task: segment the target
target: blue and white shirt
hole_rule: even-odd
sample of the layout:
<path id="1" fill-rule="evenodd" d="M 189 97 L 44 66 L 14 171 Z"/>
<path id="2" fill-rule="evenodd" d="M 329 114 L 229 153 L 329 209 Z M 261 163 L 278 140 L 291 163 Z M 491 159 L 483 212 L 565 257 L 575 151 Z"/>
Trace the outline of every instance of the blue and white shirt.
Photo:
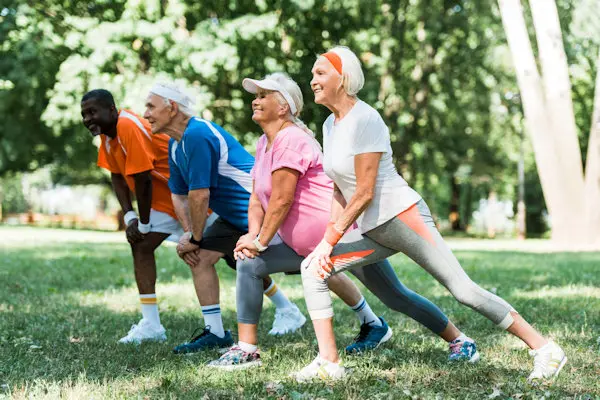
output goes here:
<path id="1" fill-rule="evenodd" d="M 247 214 L 250 195 L 252 191 L 252 180 L 250 172 L 254 164 L 254 157 L 247 152 L 237 140 L 217 124 L 194 116 L 189 122 L 180 142 L 171 138 L 169 142 L 169 163 L 170 171 L 169 188 L 173 194 L 182 195 L 187 195 L 189 191 L 206 188 L 210 189 L 209 207 L 221 217 L 243 232 L 248 232 L 248 218 Z"/>

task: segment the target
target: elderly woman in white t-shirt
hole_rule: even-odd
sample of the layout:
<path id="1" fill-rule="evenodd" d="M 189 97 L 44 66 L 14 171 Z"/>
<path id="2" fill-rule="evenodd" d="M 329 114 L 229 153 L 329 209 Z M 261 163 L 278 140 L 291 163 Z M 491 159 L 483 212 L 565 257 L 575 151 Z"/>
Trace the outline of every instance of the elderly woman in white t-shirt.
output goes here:
<path id="1" fill-rule="evenodd" d="M 397 172 L 393 162 L 389 131 L 379 113 L 356 96 L 365 82 L 359 59 L 347 47 L 336 47 L 318 57 L 313 67 L 311 86 L 317 104 L 325 105 L 332 113 L 323 124 L 324 158 L 324 171 L 335 182 L 330 223 L 321 242 L 303 262 L 302 274 L 306 303 L 314 325 L 319 347 L 319 354 L 313 362 L 294 375 L 300 381 L 323 376 L 338 378 L 346 375 L 339 361 L 333 329 L 333 313 L 326 280 L 334 274 L 380 260 L 398 252 L 406 254 L 449 290 L 459 302 L 472 308 L 499 326 L 523 340 L 532 349 L 531 353 L 535 358 L 530 380 L 551 378 L 557 375 L 566 362 L 566 356 L 558 345 L 546 339 L 525 321 L 510 304 L 474 283 L 465 272 L 436 229 L 427 205 Z M 352 243 L 338 243 L 343 234 L 356 222 L 363 237 Z M 460 338 L 455 344 L 456 351 L 468 353 L 472 351 L 468 338 Z"/>

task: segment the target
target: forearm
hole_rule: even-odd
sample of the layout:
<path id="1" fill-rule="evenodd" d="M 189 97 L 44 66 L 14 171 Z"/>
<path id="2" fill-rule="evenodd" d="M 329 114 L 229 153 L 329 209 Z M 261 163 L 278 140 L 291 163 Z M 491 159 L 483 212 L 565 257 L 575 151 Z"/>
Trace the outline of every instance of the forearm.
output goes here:
<path id="1" fill-rule="evenodd" d="M 143 224 L 149 224 L 150 213 L 152 202 L 152 177 L 149 170 L 141 173 L 133 175 L 135 183 L 135 192 L 138 206 L 139 220 Z"/>
<path id="2" fill-rule="evenodd" d="M 124 214 L 130 211 L 133 211 L 133 207 L 129 188 L 123 176 L 119 174 L 112 173 L 111 178 L 112 186 L 118 201 Z"/>
<path id="3" fill-rule="evenodd" d="M 287 216 L 290 208 L 293 203 L 293 198 L 289 198 L 282 196 L 280 197 L 271 197 L 264 218 L 260 232 L 260 242 L 264 245 L 268 245 L 275 235 Z"/>
<path id="4" fill-rule="evenodd" d="M 336 222 L 342 214 L 347 204 L 341 192 L 335 184 L 332 199 L 331 214 L 330 221 Z"/>
<path id="5" fill-rule="evenodd" d="M 256 237 L 260 232 L 263 222 L 265 214 L 260 201 L 254 191 L 251 196 L 249 201 L 248 214 L 248 232 L 252 235 L 250 236 Z"/>
<path id="6" fill-rule="evenodd" d="M 206 222 L 208 210 L 210 192 L 209 189 L 199 189 L 197 190 L 193 190 L 189 192 L 188 197 L 189 206 L 191 221 L 191 231 L 195 240 L 201 240 Z"/>
<path id="7" fill-rule="evenodd" d="M 180 195 L 172 194 L 171 196 L 175 212 L 181 225 L 185 232 L 190 232 L 192 228 L 188 197 L 187 195 Z"/>
<path id="8" fill-rule="evenodd" d="M 357 190 L 339 216 L 335 221 L 335 229 L 339 232 L 344 232 L 353 225 L 360 215 L 364 212 L 371 202 L 373 198 L 373 190 L 363 190 L 357 189 Z"/>

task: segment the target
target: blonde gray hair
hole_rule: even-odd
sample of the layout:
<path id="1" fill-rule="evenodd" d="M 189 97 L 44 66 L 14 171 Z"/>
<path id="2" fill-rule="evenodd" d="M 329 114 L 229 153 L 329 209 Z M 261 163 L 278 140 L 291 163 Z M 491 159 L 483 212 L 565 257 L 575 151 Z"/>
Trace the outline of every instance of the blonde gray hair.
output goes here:
<path id="1" fill-rule="evenodd" d="M 349 96 L 356 97 L 359 91 L 363 88 L 365 79 L 360 60 L 352 50 L 345 46 L 337 46 L 327 51 L 334 53 L 340 57 L 342 64 L 341 85 Z"/>

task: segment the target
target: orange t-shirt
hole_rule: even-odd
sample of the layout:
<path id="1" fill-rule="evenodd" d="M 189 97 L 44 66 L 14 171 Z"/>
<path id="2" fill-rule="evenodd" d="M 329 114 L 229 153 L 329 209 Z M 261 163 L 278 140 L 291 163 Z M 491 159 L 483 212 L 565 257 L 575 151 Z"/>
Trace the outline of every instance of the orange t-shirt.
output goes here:
<path id="1" fill-rule="evenodd" d="M 166 213 L 177 219 L 173 206 L 170 191 L 168 185 L 169 175 L 168 152 L 169 135 L 163 134 L 152 134 L 150 125 L 147 121 L 128 110 L 121 110 L 119 114 L 116 137 L 112 139 L 106 135 L 102 135 L 102 142 L 99 149 L 97 165 L 113 173 L 123 175 L 130 190 L 135 193 L 135 183 L 132 175 L 146 171 L 151 171 L 153 189 L 151 208 Z"/>

